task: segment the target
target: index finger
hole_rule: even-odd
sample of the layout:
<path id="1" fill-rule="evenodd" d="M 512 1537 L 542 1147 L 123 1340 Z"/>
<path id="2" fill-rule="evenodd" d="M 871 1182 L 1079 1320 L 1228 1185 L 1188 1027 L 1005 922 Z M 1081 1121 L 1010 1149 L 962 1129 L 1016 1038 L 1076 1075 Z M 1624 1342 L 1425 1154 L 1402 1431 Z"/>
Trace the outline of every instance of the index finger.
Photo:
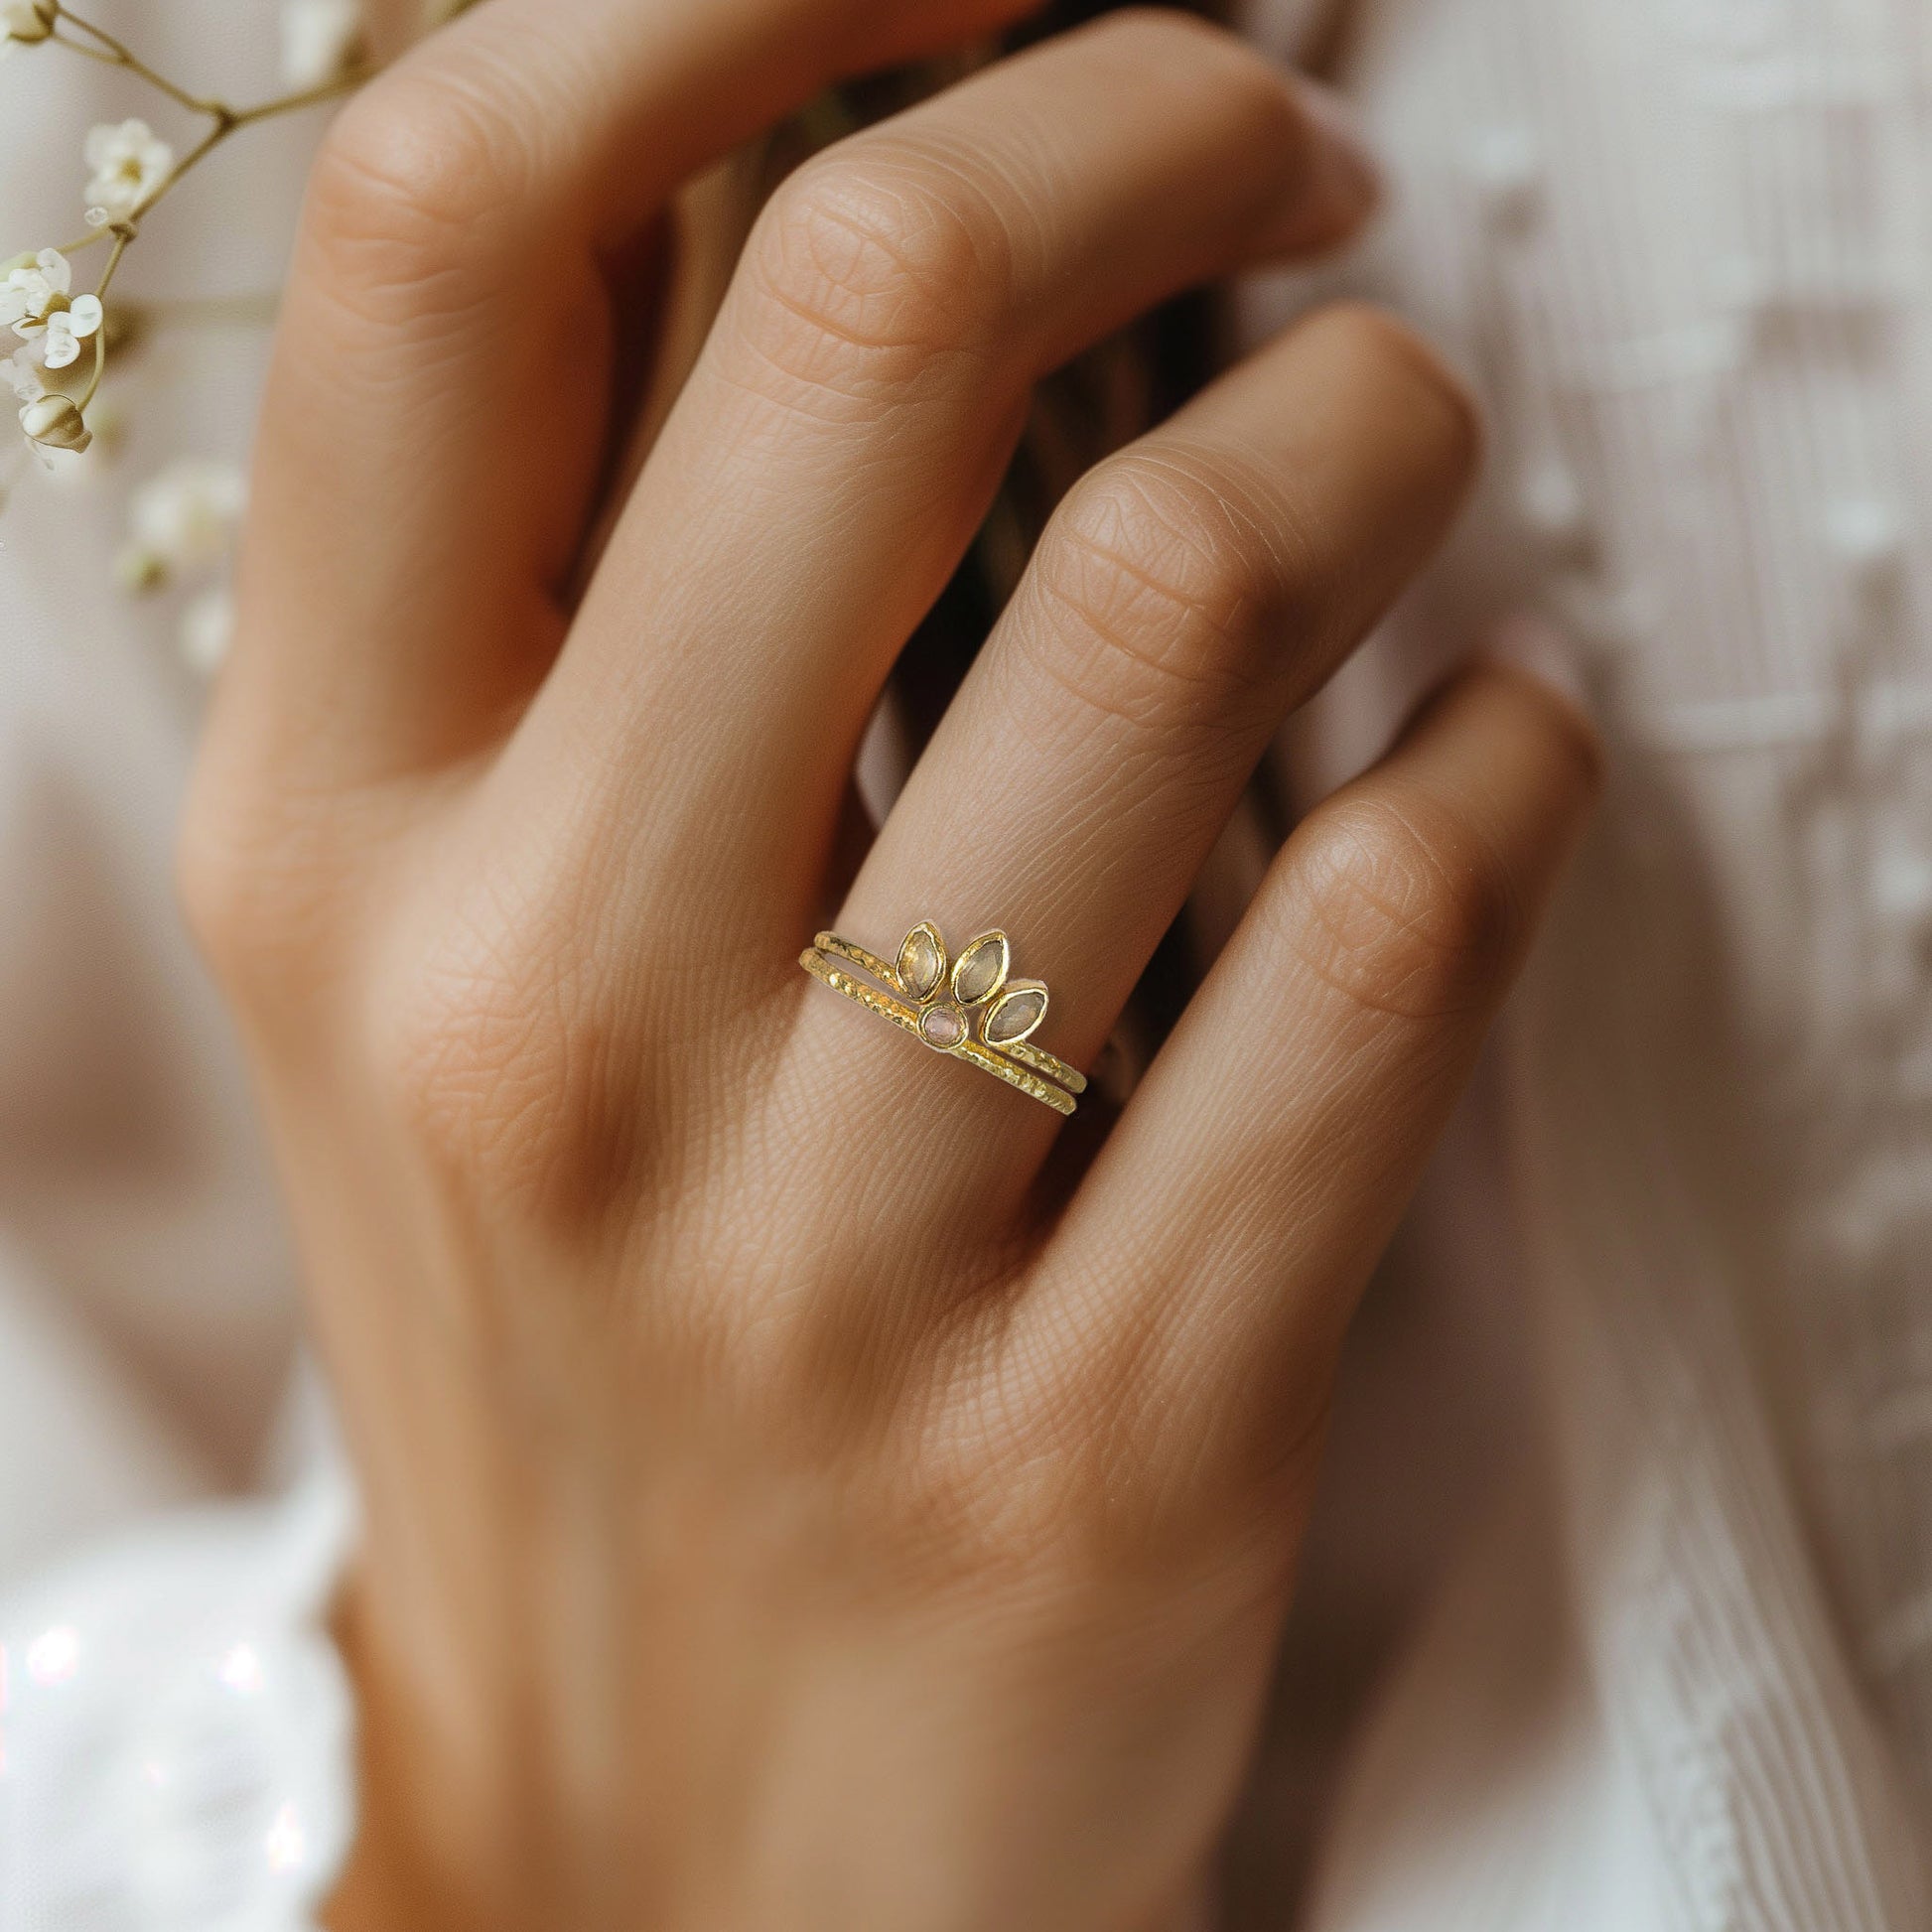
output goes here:
<path id="1" fill-rule="evenodd" d="M 604 259 L 648 223 L 681 182 L 839 77 L 933 49 L 1027 10 L 1020 0 L 488 0 L 409 55 L 350 103 L 332 130 L 312 179 L 265 404 L 242 593 L 245 620 L 254 586 L 272 587 L 273 623 L 247 624 L 229 683 L 241 690 L 272 680 L 273 713 L 291 722 L 273 757 L 354 759 L 379 770 L 467 752 L 526 694 L 561 634 L 550 593 L 572 558 L 605 442 L 612 322 Z"/>

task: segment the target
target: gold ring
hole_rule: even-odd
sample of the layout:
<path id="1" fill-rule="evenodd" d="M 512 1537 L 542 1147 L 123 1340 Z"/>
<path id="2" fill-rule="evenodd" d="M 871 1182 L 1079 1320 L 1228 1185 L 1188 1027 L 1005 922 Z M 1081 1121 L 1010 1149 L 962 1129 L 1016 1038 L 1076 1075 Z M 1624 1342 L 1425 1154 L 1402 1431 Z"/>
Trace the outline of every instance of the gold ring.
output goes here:
<path id="1" fill-rule="evenodd" d="M 928 920 L 912 927 L 901 944 L 896 965 L 836 934 L 822 931 L 800 957 L 801 967 L 820 981 L 917 1037 L 930 1048 L 967 1061 L 1061 1114 L 1071 1115 L 1088 1082 L 1075 1068 L 1030 1042 L 1045 1014 L 1049 995 L 1043 983 L 1011 978 L 1011 945 L 1004 931 L 992 930 L 972 940 L 953 961 L 936 926 Z M 859 967 L 876 985 L 844 971 L 840 961 Z"/>

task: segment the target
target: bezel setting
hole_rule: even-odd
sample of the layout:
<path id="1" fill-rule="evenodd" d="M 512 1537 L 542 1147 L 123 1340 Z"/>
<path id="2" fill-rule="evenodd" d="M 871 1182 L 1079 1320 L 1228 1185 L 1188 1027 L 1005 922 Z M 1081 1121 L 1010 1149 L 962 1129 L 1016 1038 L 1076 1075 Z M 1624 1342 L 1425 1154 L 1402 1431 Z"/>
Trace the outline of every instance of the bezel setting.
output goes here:
<path id="1" fill-rule="evenodd" d="M 1077 1069 L 1031 1042 L 1049 1009 L 1048 988 L 1040 981 L 1013 977 L 1013 945 L 999 927 L 976 935 L 954 958 L 935 922 L 922 921 L 908 929 L 891 962 L 836 934 L 824 931 L 800 957 L 801 966 L 825 984 L 916 1036 L 930 1050 L 966 1060 L 1063 1114 L 1070 1114 L 1088 1082 Z M 841 969 L 840 960 L 858 966 L 878 984 L 875 989 Z"/>

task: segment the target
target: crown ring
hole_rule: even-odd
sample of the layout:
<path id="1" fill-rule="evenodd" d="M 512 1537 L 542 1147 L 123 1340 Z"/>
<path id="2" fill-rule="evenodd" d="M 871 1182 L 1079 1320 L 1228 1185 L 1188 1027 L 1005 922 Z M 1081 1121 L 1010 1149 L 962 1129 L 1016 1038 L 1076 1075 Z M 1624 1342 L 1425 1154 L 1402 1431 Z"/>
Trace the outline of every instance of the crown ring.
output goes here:
<path id="1" fill-rule="evenodd" d="M 930 1048 L 967 1061 L 1063 1115 L 1071 1115 L 1088 1082 L 1076 1069 L 1031 1042 L 1048 1007 L 1048 989 L 1039 982 L 1011 977 L 1011 941 L 998 929 L 976 936 L 953 960 L 936 925 L 924 920 L 906 934 L 894 964 L 832 932 L 821 932 L 799 958 L 803 969 L 828 986 L 918 1037 Z M 876 984 L 869 984 L 844 970 L 845 963 L 858 967 Z"/>

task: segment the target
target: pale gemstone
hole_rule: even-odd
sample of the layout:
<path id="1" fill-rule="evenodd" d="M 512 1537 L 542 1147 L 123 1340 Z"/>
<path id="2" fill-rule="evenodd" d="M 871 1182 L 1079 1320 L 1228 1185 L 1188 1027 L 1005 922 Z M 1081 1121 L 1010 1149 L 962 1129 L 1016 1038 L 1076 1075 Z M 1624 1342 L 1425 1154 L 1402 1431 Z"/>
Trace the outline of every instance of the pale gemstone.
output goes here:
<path id="1" fill-rule="evenodd" d="M 916 995 L 924 996 L 936 986 L 943 970 L 944 961 L 939 949 L 928 932 L 916 928 L 906 939 L 900 953 L 899 970 L 902 983 Z"/>
<path id="2" fill-rule="evenodd" d="M 1007 943 L 1003 935 L 994 933 L 975 940 L 962 954 L 954 972 L 954 993 L 966 1005 L 976 1005 L 998 991 L 1006 976 L 1009 957 Z"/>
<path id="3" fill-rule="evenodd" d="M 963 1017 L 951 1007 L 939 1006 L 927 1010 L 921 1017 L 919 1025 L 921 1036 L 932 1046 L 943 1050 L 956 1046 L 965 1038 L 967 1030 Z"/>
<path id="4" fill-rule="evenodd" d="M 1023 1039 L 1038 1026 L 1044 1015 L 1048 995 L 1043 988 L 1032 987 L 1012 990 L 995 1006 L 985 1025 L 985 1035 L 990 1044 L 1006 1044 Z"/>

